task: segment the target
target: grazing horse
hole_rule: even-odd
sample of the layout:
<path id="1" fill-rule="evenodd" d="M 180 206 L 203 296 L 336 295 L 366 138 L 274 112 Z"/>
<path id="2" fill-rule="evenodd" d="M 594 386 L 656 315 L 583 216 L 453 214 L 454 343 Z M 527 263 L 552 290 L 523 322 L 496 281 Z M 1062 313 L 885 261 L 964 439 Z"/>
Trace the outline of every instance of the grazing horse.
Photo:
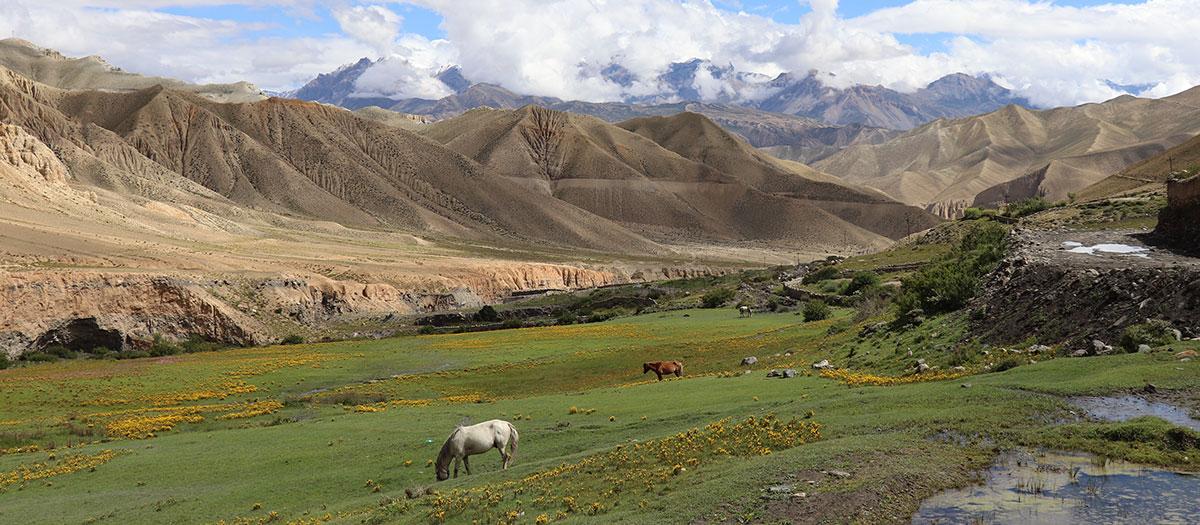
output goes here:
<path id="1" fill-rule="evenodd" d="M 469 456 L 484 453 L 493 448 L 499 449 L 502 461 L 502 469 L 507 469 L 516 454 L 519 437 L 517 430 L 511 423 L 501 420 L 492 420 L 469 426 L 458 426 L 450 435 L 441 449 L 436 462 L 436 475 L 439 482 L 450 478 L 450 462 L 454 461 L 454 478 L 458 476 L 459 460 L 465 466 L 466 472 L 470 476 Z"/>
<path id="2" fill-rule="evenodd" d="M 643 374 L 652 371 L 656 373 L 659 381 L 662 381 L 664 375 L 674 374 L 677 377 L 681 377 L 683 372 L 682 369 L 682 363 L 678 361 L 668 361 L 664 362 L 648 362 L 643 364 Z"/>
<path id="3" fill-rule="evenodd" d="M 739 309 L 739 317 L 752 317 L 754 311 L 748 306 L 741 306 L 737 309 Z"/>

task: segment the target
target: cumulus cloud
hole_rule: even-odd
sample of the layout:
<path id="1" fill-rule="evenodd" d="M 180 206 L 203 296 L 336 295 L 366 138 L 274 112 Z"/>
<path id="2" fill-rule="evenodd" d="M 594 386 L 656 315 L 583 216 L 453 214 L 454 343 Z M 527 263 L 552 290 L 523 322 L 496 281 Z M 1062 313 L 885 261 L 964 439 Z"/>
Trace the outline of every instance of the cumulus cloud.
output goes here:
<path id="1" fill-rule="evenodd" d="M 220 83 L 250 80 L 267 89 L 282 89 L 299 85 L 319 73 L 327 72 L 343 64 L 374 53 L 371 48 L 353 39 L 337 35 L 285 38 L 247 38 L 264 28 L 263 24 L 182 16 L 142 8 L 96 9 L 93 2 L 70 0 L 51 2 L 35 0 L 6 0 L 0 3 L 0 34 L 17 36 L 71 56 L 101 55 L 111 63 L 132 72 L 176 78 L 199 83 Z M 289 7 L 303 7 L 302 3 L 293 3 Z M 172 6 L 187 2 L 172 1 Z"/>
<path id="2" fill-rule="evenodd" d="M 133 71 L 210 82 L 248 79 L 269 88 L 293 87 L 318 74 L 366 56 L 383 60 L 359 81 L 362 93 L 437 98 L 449 90 L 432 76 L 445 67 L 456 63 L 471 80 L 494 83 L 521 93 L 594 101 L 626 99 L 648 100 L 670 96 L 670 86 L 660 78 L 672 64 L 700 58 L 718 67 L 772 77 L 784 72 L 820 71 L 819 79 L 830 85 L 877 84 L 909 92 L 951 72 L 986 73 L 1042 106 L 1063 105 L 1102 100 L 1121 94 L 1118 85 L 1152 85 L 1141 94 L 1160 97 L 1200 83 L 1200 53 L 1194 52 L 1200 17 L 1194 16 L 1195 0 L 1149 0 L 1139 3 L 1070 7 L 1043 0 L 916 0 L 849 19 L 838 16 L 838 0 L 798 0 L 812 8 L 794 23 L 786 24 L 755 14 L 729 10 L 738 3 L 703 0 L 252 0 L 8 0 L 0 3 L 0 33 L 13 33 L 69 54 L 102 54 L 112 62 Z M 257 38 L 260 24 L 172 15 L 155 9 L 163 7 L 231 4 L 282 8 L 294 16 L 314 16 L 327 6 L 341 33 L 303 37 Z M 770 93 L 763 79 L 744 75 L 715 75 L 702 67 L 686 84 L 703 96 L 719 100 L 760 98 Z M 404 31 L 403 4 L 422 6 L 442 15 L 446 39 L 429 39 Z M 936 52 L 923 52 L 905 43 L 911 36 L 946 39 Z M 619 77 L 599 73 L 615 68 L 623 72 Z"/>
<path id="3" fill-rule="evenodd" d="M 332 14 L 344 33 L 353 38 L 373 47 L 382 55 L 390 54 L 400 33 L 403 18 L 388 8 L 378 5 L 366 5 L 364 6 L 345 6 L 332 9 Z"/>

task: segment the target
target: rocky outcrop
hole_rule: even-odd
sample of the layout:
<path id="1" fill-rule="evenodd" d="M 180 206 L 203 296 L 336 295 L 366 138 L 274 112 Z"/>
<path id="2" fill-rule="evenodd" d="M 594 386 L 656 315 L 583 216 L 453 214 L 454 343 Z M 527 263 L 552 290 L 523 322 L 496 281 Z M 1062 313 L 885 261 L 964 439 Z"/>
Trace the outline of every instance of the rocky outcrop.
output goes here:
<path id="1" fill-rule="evenodd" d="M 179 340 L 194 335 L 231 344 L 257 344 L 269 340 L 266 330 L 260 323 L 215 297 L 197 283 L 171 277 L 136 275 L 117 275 L 77 272 L 0 273 L 0 303 L 12 306 L 0 310 L 0 350 L 14 357 L 28 350 L 56 344 L 80 347 L 88 345 L 83 340 L 89 338 L 105 341 L 107 345 L 119 340 L 121 349 L 145 344 L 156 336 Z"/>
<path id="2" fill-rule="evenodd" d="M 1043 232 L 1019 231 L 1013 235 L 1014 251 L 989 278 L 984 290 L 972 306 L 974 328 L 989 341 L 1004 344 L 1021 342 L 1032 336 L 1044 344 L 1067 342 L 1067 348 L 1092 348 L 1091 340 L 1116 341 L 1127 326 L 1153 319 L 1165 320 L 1188 337 L 1200 336 L 1200 260 L 1152 250 L 1146 258 L 1116 255 L 1095 255 L 1072 253 L 1063 248 L 1063 242 L 1081 242 L 1086 245 L 1102 242 L 1139 244 L 1136 238 L 1112 232 Z"/>

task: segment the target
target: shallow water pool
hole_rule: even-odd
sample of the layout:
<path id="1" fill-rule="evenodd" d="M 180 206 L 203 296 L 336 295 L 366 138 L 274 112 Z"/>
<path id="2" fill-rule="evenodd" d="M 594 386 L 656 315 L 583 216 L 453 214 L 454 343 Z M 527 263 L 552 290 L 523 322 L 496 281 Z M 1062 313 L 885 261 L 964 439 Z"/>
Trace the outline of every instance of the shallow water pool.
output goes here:
<path id="1" fill-rule="evenodd" d="M 1200 420 L 1192 418 L 1184 408 L 1165 403 L 1150 401 L 1140 397 L 1131 395 L 1110 397 L 1077 397 L 1069 399 L 1070 403 L 1080 408 L 1093 418 L 1109 421 L 1124 421 L 1145 416 L 1157 417 L 1178 426 L 1182 426 L 1193 430 L 1200 431 Z M 1199 515 L 1196 521 L 1200 521 Z"/>
<path id="2" fill-rule="evenodd" d="M 1018 451 L 1003 454 L 986 473 L 983 485 L 946 491 L 924 501 L 911 522 L 921 524 L 1124 524 L 1191 524 L 1200 519 L 1200 477 L 1175 473 L 1167 470 L 1120 461 L 1106 461 L 1087 454 Z"/>

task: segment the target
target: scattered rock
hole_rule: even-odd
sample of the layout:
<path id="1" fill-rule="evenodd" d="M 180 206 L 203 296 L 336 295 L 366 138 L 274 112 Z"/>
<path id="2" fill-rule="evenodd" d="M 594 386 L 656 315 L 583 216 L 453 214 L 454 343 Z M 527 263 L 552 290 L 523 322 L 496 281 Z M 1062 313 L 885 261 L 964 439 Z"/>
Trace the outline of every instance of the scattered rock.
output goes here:
<path id="1" fill-rule="evenodd" d="M 798 499 L 806 498 L 807 496 L 808 495 L 804 492 L 799 492 L 792 494 L 792 497 Z"/>
<path id="2" fill-rule="evenodd" d="M 773 369 L 768 372 L 769 373 L 765 376 L 769 378 L 776 377 L 780 377 L 782 376 L 782 372 L 777 369 Z"/>
<path id="3" fill-rule="evenodd" d="M 787 484 L 782 484 L 780 485 L 775 485 L 768 488 L 768 491 L 772 493 L 790 493 L 794 491 L 794 486 Z"/>
<path id="4" fill-rule="evenodd" d="M 922 362 L 917 365 L 916 369 L 917 373 L 922 373 L 927 371 L 931 368 L 930 367 L 929 365 L 923 362 Z"/>
<path id="5" fill-rule="evenodd" d="M 1143 391 L 1146 393 L 1150 394 L 1154 394 L 1158 392 L 1157 386 L 1151 383 L 1147 383 L 1144 388 L 1143 386 Z"/>
<path id="6" fill-rule="evenodd" d="M 1097 339 L 1092 339 L 1092 345 L 1096 354 L 1101 355 L 1107 354 L 1113 352 L 1113 347 Z"/>
<path id="7" fill-rule="evenodd" d="M 786 378 L 793 378 L 797 376 L 797 371 L 794 369 L 786 369 L 783 373 L 783 377 Z"/>
<path id="8" fill-rule="evenodd" d="M 1183 335 L 1181 331 L 1177 329 L 1171 329 L 1171 332 L 1176 342 L 1182 341 L 1183 337 Z"/>
<path id="9" fill-rule="evenodd" d="M 1138 352 L 1141 353 L 1149 353 L 1153 350 L 1152 349 L 1149 345 L 1145 344 L 1140 344 L 1138 347 Z"/>
<path id="10" fill-rule="evenodd" d="M 966 368 L 962 366 L 956 366 L 951 369 L 951 370 L 955 372 L 965 372 Z"/>
<path id="11" fill-rule="evenodd" d="M 850 478 L 851 474 L 847 472 L 838 470 L 827 471 L 828 475 L 840 478 Z"/>
<path id="12" fill-rule="evenodd" d="M 747 357 L 744 357 L 741 362 L 741 365 L 748 366 L 756 364 L 758 361 L 757 357 L 751 356 Z"/>
<path id="13" fill-rule="evenodd" d="M 1193 350 L 1185 350 L 1175 354 L 1174 357 L 1178 359 L 1188 359 L 1197 357 L 1198 355 L 1197 351 Z"/>
<path id="14" fill-rule="evenodd" d="M 1073 357 L 1085 357 L 1088 355 L 1088 351 L 1083 349 L 1079 350 L 1077 350 L 1070 355 Z"/>
<path id="15" fill-rule="evenodd" d="M 830 364 L 828 360 L 823 360 L 813 364 L 812 367 L 819 370 L 828 369 L 833 369 L 832 365 Z"/>
<path id="16" fill-rule="evenodd" d="M 964 383 L 960 385 L 962 389 L 963 388 L 971 388 L 973 384 L 969 383 Z"/>

